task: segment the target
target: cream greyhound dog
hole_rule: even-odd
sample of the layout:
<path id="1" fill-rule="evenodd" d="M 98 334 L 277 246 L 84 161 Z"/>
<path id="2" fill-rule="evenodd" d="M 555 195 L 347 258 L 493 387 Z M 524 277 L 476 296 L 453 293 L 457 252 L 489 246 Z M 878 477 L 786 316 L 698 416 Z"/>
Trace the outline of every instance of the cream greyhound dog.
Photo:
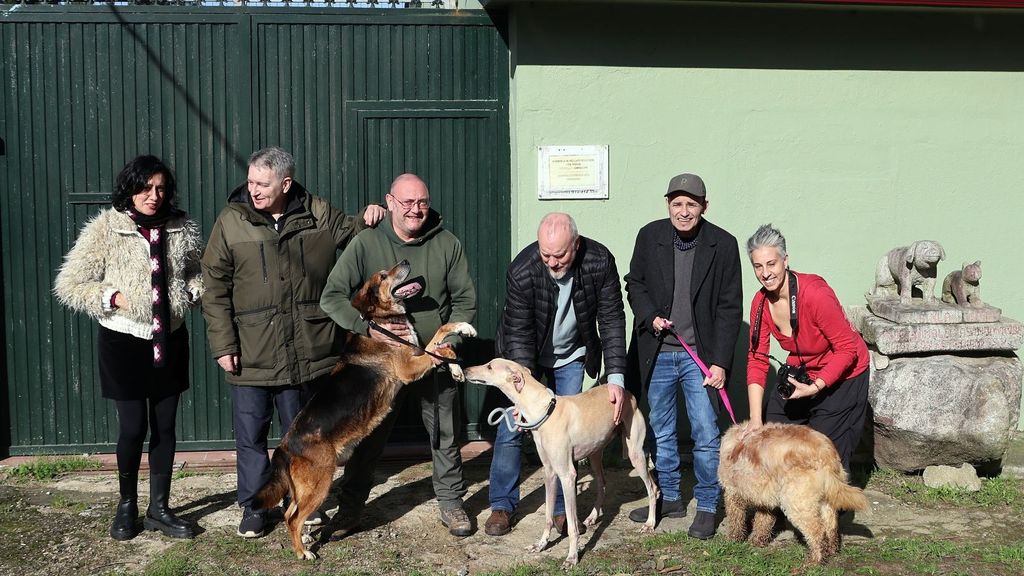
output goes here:
<path id="1" fill-rule="evenodd" d="M 583 524 L 594 527 L 601 513 L 605 489 L 601 450 L 614 438 L 618 427 L 613 424 L 613 407 L 603 386 L 598 386 L 575 396 L 556 396 L 545 386 L 533 378 L 528 370 L 513 361 L 496 359 L 485 365 L 465 369 L 465 379 L 472 383 L 497 387 L 514 403 L 519 415 L 518 424 L 525 429 L 531 429 L 545 471 L 546 523 L 542 536 L 529 550 L 537 553 L 547 546 L 553 524 L 553 511 L 556 493 L 556 479 L 562 483 L 569 538 L 569 552 L 562 568 L 568 569 L 578 563 L 579 530 L 576 497 L 576 461 L 589 457 L 596 484 L 595 507 Z M 647 458 L 643 447 L 646 434 L 646 424 L 634 397 L 627 392 L 624 396 L 621 427 L 622 435 L 630 460 L 646 487 L 649 501 L 649 515 L 640 532 L 653 533 L 656 522 L 655 507 L 659 491 L 647 468 Z"/>

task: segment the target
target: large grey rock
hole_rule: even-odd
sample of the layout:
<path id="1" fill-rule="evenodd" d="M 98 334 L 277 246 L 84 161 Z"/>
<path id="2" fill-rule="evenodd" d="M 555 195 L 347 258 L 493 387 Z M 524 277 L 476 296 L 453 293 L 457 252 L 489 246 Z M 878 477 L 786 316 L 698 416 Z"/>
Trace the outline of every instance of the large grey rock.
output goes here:
<path id="1" fill-rule="evenodd" d="M 1018 421 L 1024 365 L 1015 357 L 988 357 L 980 358 L 946 355 L 936 355 L 927 357 L 894 357 L 883 371 L 872 369 L 868 398 L 874 413 L 874 455 L 878 465 L 905 471 L 919 470 L 931 465 L 958 465 L 964 462 L 979 464 L 1002 459 Z"/>
<path id="2" fill-rule="evenodd" d="M 923 474 L 923 481 L 926 486 L 933 488 L 951 488 L 974 492 L 980 491 L 982 484 L 974 467 L 965 463 L 958 468 L 944 465 L 925 467 Z"/>
<path id="3" fill-rule="evenodd" d="M 992 351 L 1012 351 L 1020 348 L 1024 340 L 1024 324 L 1005 317 L 996 322 L 944 324 L 898 324 L 869 313 L 855 315 L 856 326 L 868 344 L 872 344 L 881 354 L 892 355 L 931 352 Z"/>

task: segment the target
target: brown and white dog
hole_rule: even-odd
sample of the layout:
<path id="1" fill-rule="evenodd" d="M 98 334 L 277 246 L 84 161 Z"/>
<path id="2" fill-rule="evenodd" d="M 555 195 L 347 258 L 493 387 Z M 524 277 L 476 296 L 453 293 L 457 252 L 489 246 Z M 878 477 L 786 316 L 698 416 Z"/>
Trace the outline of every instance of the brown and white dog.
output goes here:
<path id="1" fill-rule="evenodd" d="M 631 462 L 648 491 L 649 515 L 640 532 L 653 533 L 656 520 L 655 511 L 658 489 L 648 470 L 644 446 L 646 423 L 634 397 L 626 391 L 620 426 L 613 425 L 613 408 L 603 385 L 574 396 L 552 396 L 548 388 L 533 378 L 527 369 L 512 361 L 496 359 L 486 364 L 465 369 L 465 379 L 472 383 L 497 387 L 514 403 L 523 422 L 537 423 L 547 416 L 539 426 L 531 431 L 544 467 L 546 502 L 546 525 L 540 538 L 529 550 L 537 553 L 547 546 L 553 525 L 553 512 L 556 494 L 556 482 L 560 480 L 564 498 L 570 549 L 562 568 L 568 568 L 578 563 L 579 530 L 576 497 L 576 461 L 589 457 L 595 480 L 596 491 L 594 508 L 584 522 L 587 526 L 595 526 L 600 515 L 605 493 L 605 484 L 602 462 L 602 450 L 620 430 Z"/>
<path id="2" fill-rule="evenodd" d="M 434 367 L 431 357 L 409 346 L 396 347 L 354 334 L 329 382 L 320 388 L 295 418 L 273 455 L 271 478 L 255 497 L 255 505 L 262 510 L 276 505 L 286 493 L 290 494 L 290 504 L 283 514 L 297 558 L 316 559 L 316 555 L 305 546 L 313 539 L 302 534 L 304 521 L 326 498 L 336 467 L 349 461 L 356 445 L 373 431 L 392 410 L 395 398 L 402 387 L 423 377 Z M 410 272 L 409 263 L 402 262 L 390 270 L 373 274 L 353 297 L 352 304 L 366 318 L 380 322 L 407 319 L 402 301 L 418 293 L 422 287 L 415 283 L 404 284 Z M 455 358 L 454 350 L 440 342 L 451 333 L 476 337 L 476 330 L 468 323 L 450 323 L 440 327 L 425 349 L 442 356 Z M 451 363 L 452 376 L 461 379 L 460 367 Z"/>
<path id="3" fill-rule="evenodd" d="M 790 521 L 803 535 L 808 546 L 808 563 L 820 564 L 839 550 L 838 511 L 861 510 L 868 508 L 868 502 L 862 491 L 849 485 L 838 454 L 828 437 L 806 426 L 775 423 L 754 427 L 746 422 L 729 428 L 722 440 L 720 453 L 719 478 L 725 493 L 726 519 L 726 536 L 739 542 L 747 537 L 747 513 L 754 510 L 752 544 L 759 547 L 769 544 L 775 520 L 774 510 L 780 508 Z"/>

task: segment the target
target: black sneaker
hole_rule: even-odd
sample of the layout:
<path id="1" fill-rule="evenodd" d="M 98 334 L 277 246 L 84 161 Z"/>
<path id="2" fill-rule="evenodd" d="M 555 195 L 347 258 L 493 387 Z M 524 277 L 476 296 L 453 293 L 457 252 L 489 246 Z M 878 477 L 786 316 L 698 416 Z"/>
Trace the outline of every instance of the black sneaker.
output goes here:
<path id="1" fill-rule="evenodd" d="M 665 501 L 658 499 L 656 503 L 656 522 L 660 522 L 661 518 L 682 518 L 686 516 L 686 507 L 682 499 L 673 501 Z M 637 523 L 647 523 L 649 508 L 647 505 L 634 509 L 629 514 L 630 520 Z"/>
<path id="2" fill-rule="evenodd" d="M 264 510 L 255 510 L 247 506 L 243 510 L 242 518 L 237 530 L 237 535 L 244 538 L 258 538 L 264 535 L 266 522 Z"/>
<path id="3" fill-rule="evenodd" d="M 322 525 L 326 523 L 328 518 L 324 513 L 318 510 L 315 510 L 305 519 L 304 524 L 306 526 L 317 526 Z"/>
<path id="4" fill-rule="evenodd" d="M 329 518 L 324 513 L 319 510 L 314 510 L 304 521 L 304 526 L 317 526 L 325 524 Z M 282 500 L 281 506 L 282 517 L 290 505 L 290 499 L 289 495 L 285 495 Z"/>
<path id="5" fill-rule="evenodd" d="M 702 511 L 697 511 L 697 515 L 688 531 L 689 536 L 703 540 L 711 538 L 716 533 L 715 520 L 715 514 L 710 512 Z"/>

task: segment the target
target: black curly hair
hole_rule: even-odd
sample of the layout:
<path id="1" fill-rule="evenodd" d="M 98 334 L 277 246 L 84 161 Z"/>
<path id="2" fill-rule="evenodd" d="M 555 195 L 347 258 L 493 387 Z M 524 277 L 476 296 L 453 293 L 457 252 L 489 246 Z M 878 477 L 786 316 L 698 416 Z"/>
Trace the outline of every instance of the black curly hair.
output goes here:
<path id="1" fill-rule="evenodd" d="M 114 189 L 111 198 L 111 204 L 117 210 L 126 212 L 132 205 L 132 197 L 143 190 L 152 176 L 159 173 L 163 175 L 165 192 L 164 201 L 164 206 L 174 206 L 174 202 L 176 187 L 175 179 L 169 167 L 154 155 L 140 155 L 128 162 L 117 176 Z"/>

